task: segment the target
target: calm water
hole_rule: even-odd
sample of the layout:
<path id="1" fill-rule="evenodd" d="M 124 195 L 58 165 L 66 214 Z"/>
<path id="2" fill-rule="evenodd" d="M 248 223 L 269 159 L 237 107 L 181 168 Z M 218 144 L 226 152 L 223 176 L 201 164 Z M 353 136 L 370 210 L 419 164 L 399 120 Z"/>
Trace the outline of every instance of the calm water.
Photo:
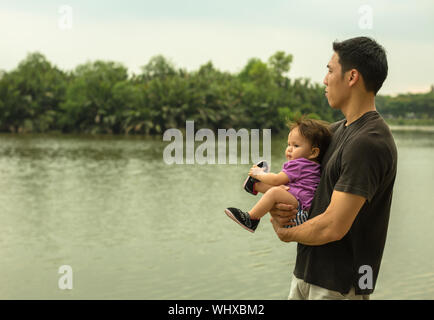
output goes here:
<path id="1" fill-rule="evenodd" d="M 284 244 L 277 239 L 268 220 L 264 219 L 254 235 L 243 230 L 224 215 L 223 209 L 229 205 L 249 209 L 257 199 L 243 191 L 241 187 L 250 165 L 166 165 L 162 159 L 163 149 L 168 144 L 160 139 L 38 135 L 24 136 L 0 135 L 0 299 L 286 299 L 295 259 L 296 243 Z M 399 152 L 399 165 L 387 242 L 376 290 L 371 299 L 434 299 L 433 207 L 432 200 L 434 185 L 434 133 L 394 132 Z M 73 290 L 60 290 L 58 268 L 69 264 L 73 270 Z M 272 158 L 274 171 L 278 170 L 282 162 L 286 140 L 273 137 Z"/>

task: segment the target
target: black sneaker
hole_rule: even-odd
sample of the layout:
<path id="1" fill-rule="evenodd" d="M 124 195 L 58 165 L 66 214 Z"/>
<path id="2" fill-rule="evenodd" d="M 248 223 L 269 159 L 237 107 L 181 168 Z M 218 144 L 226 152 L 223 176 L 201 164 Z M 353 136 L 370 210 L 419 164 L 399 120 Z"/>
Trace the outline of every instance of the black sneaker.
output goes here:
<path id="1" fill-rule="evenodd" d="M 258 182 L 260 181 L 256 179 L 249 176 L 248 176 L 244 182 L 243 187 L 248 193 L 255 195 L 257 195 L 258 192 L 254 190 L 254 185 L 257 181 Z M 261 168 L 264 168 L 264 172 L 269 172 L 269 168 L 268 163 L 264 160 L 261 161 L 256 164 L 256 165 Z"/>
<path id="2" fill-rule="evenodd" d="M 228 208 L 224 210 L 226 211 L 225 212 L 228 216 L 229 217 L 236 222 L 245 229 L 253 233 L 256 229 L 260 221 L 261 220 L 257 220 L 251 219 L 249 214 L 242 211 L 236 208 Z"/>

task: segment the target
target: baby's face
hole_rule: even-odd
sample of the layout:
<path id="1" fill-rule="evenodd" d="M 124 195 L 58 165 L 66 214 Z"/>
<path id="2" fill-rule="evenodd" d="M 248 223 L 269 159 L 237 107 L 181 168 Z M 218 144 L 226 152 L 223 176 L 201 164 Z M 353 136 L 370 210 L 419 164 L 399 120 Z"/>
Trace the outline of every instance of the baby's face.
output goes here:
<path id="1" fill-rule="evenodd" d="M 297 159 L 301 158 L 310 159 L 312 152 L 312 146 L 310 142 L 304 137 L 300 133 L 297 127 L 290 131 L 288 138 L 288 145 L 285 152 L 285 155 L 288 161 Z"/>

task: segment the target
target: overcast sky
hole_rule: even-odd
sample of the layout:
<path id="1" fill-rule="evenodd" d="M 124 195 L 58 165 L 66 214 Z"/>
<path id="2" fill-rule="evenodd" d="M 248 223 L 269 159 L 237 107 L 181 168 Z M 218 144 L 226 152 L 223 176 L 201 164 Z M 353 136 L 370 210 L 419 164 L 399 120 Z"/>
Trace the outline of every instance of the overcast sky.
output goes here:
<path id="1" fill-rule="evenodd" d="M 218 69 L 237 73 L 252 56 L 267 60 L 274 52 L 281 50 L 293 54 L 294 58 L 289 76 L 294 78 L 305 77 L 321 83 L 326 72 L 326 66 L 332 54 L 331 42 L 361 35 L 371 36 L 387 49 L 389 64 L 389 76 L 379 94 L 390 94 L 427 91 L 434 82 L 434 2 L 429 0 L 360 1 L 336 0 L 321 1 L 305 0 L 145 0 L 137 1 L 121 0 L 92 1 L 77 0 L 51 1 L 0 1 L 0 69 L 10 71 L 30 52 L 38 51 L 45 55 L 48 60 L 64 70 L 69 70 L 87 61 L 100 59 L 121 62 L 132 72 L 138 73 L 153 55 L 162 54 L 171 60 L 176 66 L 192 70 L 211 60 Z M 66 5 L 67 11 L 60 9 Z"/>

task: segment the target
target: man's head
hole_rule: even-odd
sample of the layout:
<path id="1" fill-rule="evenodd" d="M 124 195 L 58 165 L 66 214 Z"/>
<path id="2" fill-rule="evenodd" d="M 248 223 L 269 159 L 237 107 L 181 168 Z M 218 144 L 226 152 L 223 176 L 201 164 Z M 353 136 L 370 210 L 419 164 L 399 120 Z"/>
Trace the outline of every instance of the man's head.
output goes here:
<path id="1" fill-rule="evenodd" d="M 328 65 L 328 72 L 324 80 L 326 87 L 326 95 L 332 108 L 340 108 L 341 104 L 345 102 L 351 94 L 351 90 L 356 90 L 364 94 L 371 94 L 375 96 L 381 87 L 387 76 L 388 71 L 388 67 L 386 55 L 384 48 L 372 39 L 365 37 L 356 37 L 340 42 L 334 42 L 333 47 L 334 53 Z"/>

